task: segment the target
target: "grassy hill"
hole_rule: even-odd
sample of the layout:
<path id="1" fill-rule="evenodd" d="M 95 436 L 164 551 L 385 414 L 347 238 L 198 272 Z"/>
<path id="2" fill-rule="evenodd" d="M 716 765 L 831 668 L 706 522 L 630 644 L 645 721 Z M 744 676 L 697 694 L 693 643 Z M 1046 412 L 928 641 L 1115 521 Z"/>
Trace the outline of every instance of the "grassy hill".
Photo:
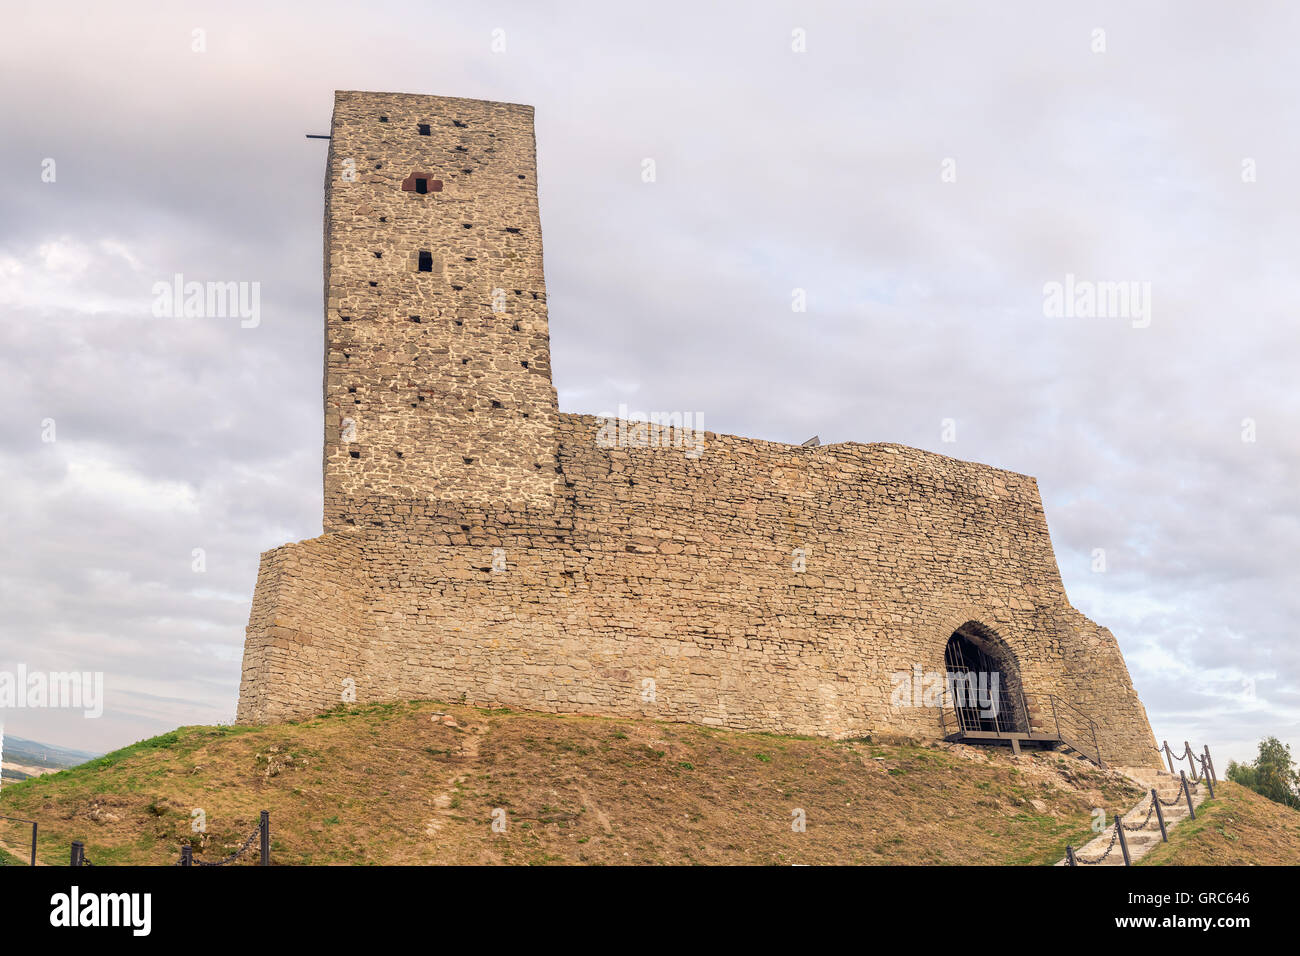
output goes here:
<path id="1" fill-rule="evenodd" d="M 0 814 L 40 821 L 39 859 L 65 865 L 71 839 L 84 840 L 88 859 L 99 865 L 172 863 L 182 842 L 193 842 L 197 859 L 218 860 L 243 843 L 264 808 L 271 812 L 275 864 L 585 863 L 732 864 L 1047 864 L 1090 837 L 1091 808 L 1122 809 L 1136 802 L 1139 792 L 1119 777 L 1055 753 L 1027 755 L 1017 763 L 1006 754 L 944 745 L 911 746 L 744 733 L 644 720 L 549 715 L 413 702 L 343 709 L 299 723 L 269 726 L 185 727 L 64 771 L 3 787 Z M 1241 862 L 1268 847 L 1268 862 L 1300 861 L 1300 815 L 1231 787 L 1200 831 L 1169 847 L 1173 863 L 1214 851 L 1214 862 Z M 22 858 L 23 830 L 0 825 L 0 843 Z M 195 808 L 206 815 L 206 833 L 190 833 Z M 805 812 L 806 832 L 793 831 L 794 810 Z M 506 821 L 505 833 L 492 832 L 493 812 Z"/>

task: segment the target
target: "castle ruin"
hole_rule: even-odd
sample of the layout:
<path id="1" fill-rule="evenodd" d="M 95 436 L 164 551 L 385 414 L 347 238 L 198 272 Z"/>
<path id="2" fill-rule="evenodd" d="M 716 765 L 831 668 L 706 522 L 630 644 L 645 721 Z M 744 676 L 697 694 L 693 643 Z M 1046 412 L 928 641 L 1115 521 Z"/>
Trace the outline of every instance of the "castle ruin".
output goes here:
<path id="1" fill-rule="evenodd" d="M 552 382 L 531 107 L 424 95 L 339 92 L 335 98 L 325 184 L 324 520 L 321 537 L 277 547 L 262 556 L 244 652 L 237 720 L 263 722 L 307 716 L 350 700 L 432 699 L 550 711 L 639 716 L 749 730 L 850 737 L 874 734 L 936 739 L 972 714 L 922 701 L 924 676 L 973 665 L 997 672 L 1008 705 L 992 721 L 975 714 L 975 727 L 998 734 L 1051 738 L 1064 717 L 1110 764 L 1153 765 L 1154 738 L 1113 635 L 1070 606 L 1058 571 L 1036 482 L 1030 477 L 895 444 L 794 445 L 560 413 Z"/>

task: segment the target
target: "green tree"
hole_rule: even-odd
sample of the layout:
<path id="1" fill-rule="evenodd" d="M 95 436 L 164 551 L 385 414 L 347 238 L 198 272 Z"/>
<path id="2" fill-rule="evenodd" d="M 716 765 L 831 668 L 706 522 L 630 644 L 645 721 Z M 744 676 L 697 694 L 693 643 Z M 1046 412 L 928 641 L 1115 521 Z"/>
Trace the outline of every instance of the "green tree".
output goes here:
<path id="1" fill-rule="evenodd" d="M 1227 770 L 1228 779 L 1275 801 L 1300 810 L 1300 774 L 1294 766 L 1289 746 L 1284 744 L 1275 737 L 1268 737 L 1259 743 L 1258 755 L 1253 762 L 1242 764 L 1230 760 Z"/>

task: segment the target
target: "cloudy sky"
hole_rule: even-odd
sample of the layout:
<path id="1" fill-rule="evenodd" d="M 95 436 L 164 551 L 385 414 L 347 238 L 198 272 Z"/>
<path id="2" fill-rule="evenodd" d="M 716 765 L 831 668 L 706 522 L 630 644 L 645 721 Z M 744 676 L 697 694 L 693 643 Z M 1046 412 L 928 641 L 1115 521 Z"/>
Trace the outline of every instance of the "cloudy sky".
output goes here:
<path id="1" fill-rule="evenodd" d="M 1222 764 L 1275 733 L 1300 752 L 1299 397 L 1300 209 L 1295 4 L 965 3 L 321 3 L 272 10 L 262 3 L 5 3 L 0 49 L 0 304 L 5 415 L 0 416 L 0 669 L 104 671 L 107 697 L 103 718 L 28 709 L 1 713 L 8 733 L 100 751 L 180 725 L 233 719 L 243 637 L 260 551 L 320 533 L 322 141 L 336 88 L 418 92 L 535 104 L 555 383 L 563 411 L 697 410 L 710 430 L 781 441 L 895 441 L 1038 476 L 1065 585 L 1075 605 L 1116 633 L 1158 738 L 1211 744 Z M 152 285 L 179 272 L 189 279 L 261 283 L 261 321 L 153 318 Z M 1072 275 L 1076 283 L 1127 283 L 1145 297 L 1099 315 L 1053 315 L 1043 288 Z M 792 310 L 794 289 L 806 290 L 807 311 Z"/>

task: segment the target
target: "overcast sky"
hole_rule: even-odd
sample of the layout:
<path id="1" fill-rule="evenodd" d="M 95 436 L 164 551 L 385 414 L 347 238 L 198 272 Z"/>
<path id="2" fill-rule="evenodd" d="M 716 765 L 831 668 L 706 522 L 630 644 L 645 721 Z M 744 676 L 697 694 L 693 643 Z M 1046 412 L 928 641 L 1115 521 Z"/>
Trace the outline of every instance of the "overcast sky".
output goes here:
<path id="1" fill-rule="evenodd" d="M 315 3 L 268 13 L 262 3 L 4 3 L 0 50 L 0 304 L 5 415 L 0 416 L 0 669 L 104 671 L 107 702 L 100 720 L 49 710 L 0 713 L 8 733 L 100 751 L 181 725 L 233 720 L 243 639 L 260 551 L 320 534 L 321 227 L 324 152 L 334 89 L 415 92 L 535 104 L 554 374 L 562 411 L 596 413 L 618 408 L 699 411 L 708 430 L 787 442 L 894 441 L 1037 476 L 1070 600 L 1116 634 L 1158 738 L 1211 745 L 1221 765 L 1275 733 L 1300 752 L 1299 401 L 1299 80 L 1293 48 L 1300 18 L 1294 3 L 938 3 Z M 261 321 L 153 318 L 152 285 L 172 277 L 261 283 Z M 1043 286 L 1067 279 L 1150 288 L 1146 315 L 1049 316 Z M 793 289 L 806 289 L 807 312 L 792 311 Z"/>

